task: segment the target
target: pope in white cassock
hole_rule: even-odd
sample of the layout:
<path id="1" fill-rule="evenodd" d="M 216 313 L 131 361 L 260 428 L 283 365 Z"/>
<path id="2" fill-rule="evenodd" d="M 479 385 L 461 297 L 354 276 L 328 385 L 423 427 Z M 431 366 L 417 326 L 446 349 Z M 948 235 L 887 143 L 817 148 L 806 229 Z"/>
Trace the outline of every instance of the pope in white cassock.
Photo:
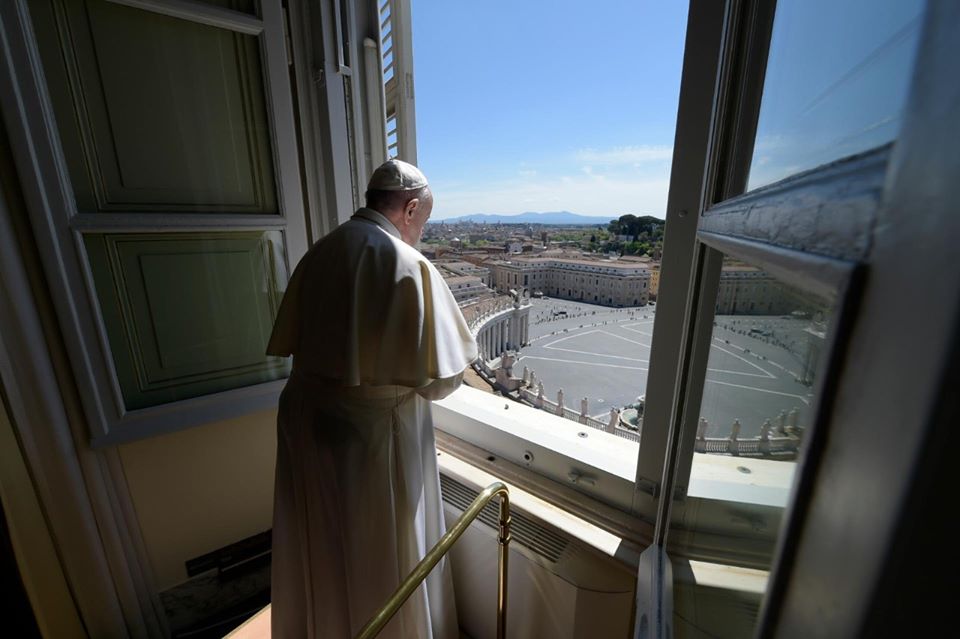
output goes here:
<path id="1" fill-rule="evenodd" d="M 346 639 L 355 635 L 445 532 L 430 402 L 445 397 L 460 385 L 465 368 L 478 356 L 475 342 L 454 299 L 437 269 L 414 248 L 434 205 L 425 177 L 415 166 L 392 159 L 375 171 L 367 188 L 367 206 L 319 242 L 301 260 L 289 282 L 268 347 L 269 355 L 293 355 L 293 370 L 280 399 L 273 536 L 272 601 L 272 634 L 275 639 L 302 638 Z M 392 638 L 455 638 L 458 631 L 449 564 L 444 560 L 379 635 Z"/>

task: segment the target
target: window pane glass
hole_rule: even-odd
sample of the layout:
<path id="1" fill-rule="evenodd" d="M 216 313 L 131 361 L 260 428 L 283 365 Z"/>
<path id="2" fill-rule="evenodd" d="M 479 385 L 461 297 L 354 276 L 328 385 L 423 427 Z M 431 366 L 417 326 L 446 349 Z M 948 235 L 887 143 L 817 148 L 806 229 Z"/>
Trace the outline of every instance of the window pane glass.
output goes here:
<path id="1" fill-rule="evenodd" d="M 778 0 L 775 17 L 748 189 L 756 188 L 812 168 L 888 143 L 897 135 L 911 74 L 924 2 L 917 0 Z"/>
<path id="2" fill-rule="evenodd" d="M 95 234 L 84 236 L 101 310 L 126 408 L 135 409 L 278 379 L 288 374 L 289 363 L 285 358 L 267 357 L 265 351 L 286 279 L 280 231 L 247 231 L 233 232 Z"/>
<path id="3" fill-rule="evenodd" d="M 753 265 L 726 259 L 721 274 L 711 346 L 686 499 L 676 509 L 670 532 L 671 556 L 676 558 L 676 624 L 705 631 L 708 636 L 751 636 L 767 578 L 804 435 L 811 424 L 814 401 L 813 391 L 833 308 L 827 301 L 784 284 Z M 713 595 L 727 603 L 716 608 L 718 614 L 697 616 L 698 605 Z M 712 580 L 724 584 L 720 595 L 704 585 Z"/>

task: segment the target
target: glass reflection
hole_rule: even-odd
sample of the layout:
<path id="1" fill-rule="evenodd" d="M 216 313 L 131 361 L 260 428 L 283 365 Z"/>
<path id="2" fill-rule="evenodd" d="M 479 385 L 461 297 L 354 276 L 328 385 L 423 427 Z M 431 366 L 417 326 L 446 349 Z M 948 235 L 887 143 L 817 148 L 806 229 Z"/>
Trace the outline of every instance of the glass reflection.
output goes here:
<path id="1" fill-rule="evenodd" d="M 827 302 L 779 282 L 769 274 L 750 264 L 727 259 L 723 266 L 715 311 L 715 321 L 698 431 L 698 453 L 764 453 L 751 441 L 757 438 L 794 438 L 798 442 L 809 420 L 816 369 L 825 340 L 829 308 Z M 769 443 L 771 459 L 795 459 L 798 445 Z M 739 443 L 740 451 L 722 450 L 711 442 L 719 438 Z"/>
<path id="2" fill-rule="evenodd" d="M 674 561 L 675 589 L 675 623 L 687 633 L 707 632 L 709 636 L 752 637 L 781 528 L 802 441 L 812 424 L 818 370 L 825 353 L 826 339 L 833 312 L 833 303 L 782 283 L 756 265 L 725 258 L 720 278 L 710 349 L 686 500 L 675 508 L 670 535 L 670 553 Z M 702 584 L 711 580 L 729 591 L 717 600 L 716 616 L 702 615 L 703 597 L 717 595 Z M 729 597 L 734 597 L 742 605 L 731 607 Z"/>
<path id="3" fill-rule="evenodd" d="M 914 60 L 923 6 L 922 0 L 780 0 L 777 4 L 748 188 L 753 189 L 801 172 L 888 143 L 897 136 Z"/>

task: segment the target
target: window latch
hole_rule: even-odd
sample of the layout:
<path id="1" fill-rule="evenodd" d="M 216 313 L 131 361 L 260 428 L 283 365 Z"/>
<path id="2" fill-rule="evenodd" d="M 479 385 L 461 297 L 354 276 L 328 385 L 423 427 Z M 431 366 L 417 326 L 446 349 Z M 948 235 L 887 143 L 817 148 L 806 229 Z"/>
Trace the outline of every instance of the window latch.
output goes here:
<path id="1" fill-rule="evenodd" d="M 568 478 L 572 484 L 583 484 L 589 486 L 596 486 L 596 478 L 592 476 L 583 474 L 577 470 L 573 470 L 568 474 Z"/>
<path id="2" fill-rule="evenodd" d="M 636 484 L 636 490 L 648 494 L 653 498 L 657 498 L 659 494 L 659 483 L 652 480 L 644 478 L 639 478 Z"/>

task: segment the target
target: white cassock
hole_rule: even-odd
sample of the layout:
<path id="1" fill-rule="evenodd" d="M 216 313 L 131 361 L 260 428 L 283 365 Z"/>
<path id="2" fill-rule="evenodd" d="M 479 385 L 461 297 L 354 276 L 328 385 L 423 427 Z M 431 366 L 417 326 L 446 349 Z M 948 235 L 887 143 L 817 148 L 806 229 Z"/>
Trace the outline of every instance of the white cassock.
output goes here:
<path id="1" fill-rule="evenodd" d="M 363 209 L 313 247 L 301 261 L 288 284 L 267 353 L 294 356 L 292 374 L 280 398 L 273 536 L 272 601 L 272 635 L 275 639 L 302 638 L 346 639 L 355 635 L 445 532 L 430 403 L 449 394 L 460 385 L 464 369 L 477 357 L 477 346 L 453 297 L 436 268 L 415 249 L 402 242 L 395 226 L 375 210 Z M 456 638 L 458 630 L 449 563 L 443 560 L 379 635 L 385 638 Z"/>

